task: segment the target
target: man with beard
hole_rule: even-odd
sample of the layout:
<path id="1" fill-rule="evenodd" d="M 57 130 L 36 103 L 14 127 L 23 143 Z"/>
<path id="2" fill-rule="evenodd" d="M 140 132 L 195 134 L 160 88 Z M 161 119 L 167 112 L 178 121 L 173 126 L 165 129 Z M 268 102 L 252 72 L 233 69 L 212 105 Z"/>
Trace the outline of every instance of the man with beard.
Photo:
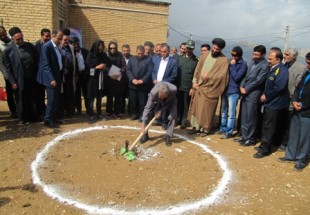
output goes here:
<path id="1" fill-rule="evenodd" d="M 5 87 L 7 95 L 7 102 L 9 109 L 11 118 L 12 117 L 17 118 L 17 111 L 16 106 L 17 100 L 16 102 L 17 97 L 14 93 L 14 92 L 9 81 L 5 66 L 4 57 L 4 52 L 5 48 L 11 44 L 12 42 L 13 41 L 9 38 L 5 29 L 3 26 L 0 26 L 0 70 L 3 75 L 5 82 Z"/>
<path id="2" fill-rule="evenodd" d="M 258 119 L 260 100 L 259 100 L 263 90 L 264 90 L 265 83 L 268 73 L 268 64 L 265 59 L 266 49 L 262 44 L 258 46 L 254 47 L 253 58 L 251 62 L 248 67 L 248 70 L 245 76 L 240 85 L 241 101 L 242 108 L 241 117 L 241 137 L 234 141 L 240 142 L 240 144 L 244 146 L 248 146 L 255 145 L 256 137 L 256 131 L 258 123 Z"/>
<path id="3" fill-rule="evenodd" d="M 76 114 L 81 116 L 82 110 L 82 106 L 81 97 L 83 93 L 83 95 L 85 108 L 86 108 L 86 114 L 89 111 L 87 99 L 87 86 L 88 76 L 89 70 L 86 64 L 86 62 L 87 56 L 89 52 L 87 49 L 80 47 L 80 41 L 77 37 L 73 37 L 70 41 L 72 46 L 74 47 L 74 50 L 76 58 L 76 79 L 77 77 L 76 84 L 76 88 L 74 97 L 75 101 Z"/>
<path id="4" fill-rule="evenodd" d="M 189 109 L 188 115 L 188 119 L 191 123 L 193 129 L 188 132 L 191 134 L 200 133 L 201 136 L 205 136 L 210 133 L 218 102 L 219 98 L 224 91 L 228 83 L 229 79 L 228 72 L 229 62 L 228 58 L 223 55 L 222 50 L 225 46 L 225 41 L 220 38 L 215 38 L 212 42 L 213 46 L 211 51 L 201 56 L 196 68 L 195 71 L 192 83 L 192 88 L 190 91 L 190 95 L 192 96 L 191 103 Z"/>
<path id="5" fill-rule="evenodd" d="M 36 90 L 35 87 L 36 84 L 35 77 L 37 69 L 37 53 L 32 43 L 24 42 L 23 32 L 17 27 L 12 27 L 9 31 L 13 41 L 4 51 L 6 70 L 11 86 L 18 94 L 18 116 L 20 125 L 28 124 L 30 120 L 37 120 L 36 100 L 35 95 Z"/>
<path id="6" fill-rule="evenodd" d="M 75 113 L 75 105 L 74 94 L 76 87 L 75 77 L 76 73 L 76 60 L 73 46 L 69 44 L 70 34 L 70 30 L 66 28 L 67 29 L 63 29 L 63 33 L 64 33 L 62 41 L 60 46 L 64 64 L 63 86 L 63 90 L 61 99 L 60 112 L 60 116 L 72 117 Z"/>

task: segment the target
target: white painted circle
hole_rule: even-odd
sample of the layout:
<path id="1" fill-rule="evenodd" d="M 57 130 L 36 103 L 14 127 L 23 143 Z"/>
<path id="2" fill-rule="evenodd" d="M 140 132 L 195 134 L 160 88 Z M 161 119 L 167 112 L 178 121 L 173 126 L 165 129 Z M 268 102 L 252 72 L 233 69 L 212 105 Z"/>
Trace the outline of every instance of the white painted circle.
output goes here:
<path id="1" fill-rule="evenodd" d="M 63 196 L 56 188 L 51 185 L 46 185 L 41 179 L 38 170 L 44 163 L 44 159 L 48 154 L 50 149 L 56 145 L 62 140 L 66 138 L 70 138 L 78 135 L 81 133 L 91 131 L 117 128 L 122 129 L 140 130 L 139 128 L 127 126 L 96 126 L 83 129 L 78 129 L 64 133 L 46 144 L 44 148 L 37 154 L 36 158 L 31 165 L 33 183 L 39 185 L 47 195 L 55 199 L 64 204 L 68 204 L 80 209 L 84 210 L 88 213 L 92 214 L 131 215 L 163 215 L 180 214 L 205 208 L 213 204 L 223 196 L 229 182 L 231 181 L 232 175 L 224 158 L 218 153 L 214 152 L 205 145 L 189 139 L 184 136 L 177 134 L 173 135 L 201 148 L 205 152 L 211 154 L 217 161 L 223 172 L 223 175 L 215 189 L 209 196 L 199 200 L 183 204 L 179 204 L 167 207 L 146 208 L 140 209 L 135 211 L 120 207 L 116 207 L 117 209 L 109 207 L 104 207 L 100 205 L 89 205 L 78 201 L 69 196 Z M 164 133 L 163 131 L 149 130 L 150 132 L 159 133 Z"/>

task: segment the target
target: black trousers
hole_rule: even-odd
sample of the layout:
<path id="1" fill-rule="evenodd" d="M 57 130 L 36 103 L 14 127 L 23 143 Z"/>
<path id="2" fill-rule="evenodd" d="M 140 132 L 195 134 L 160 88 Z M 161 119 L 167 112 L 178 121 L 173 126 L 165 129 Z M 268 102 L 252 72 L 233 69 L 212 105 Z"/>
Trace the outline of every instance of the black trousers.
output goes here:
<path id="1" fill-rule="evenodd" d="M 103 93 L 100 89 L 99 92 L 97 94 L 96 98 L 95 98 L 91 97 L 87 99 L 89 111 L 88 113 L 90 116 L 94 116 L 95 115 L 94 110 L 94 100 L 96 99 L 96 108 L 97 116 L 103 115 L 102 114 L 102 109 L 101 111 L 102 105 L 102 97 Z"/>
<path id="2" fill-rule="evenodd" d="M 25 78 L 24 81 L 24 87 L 23 91 L 19 90 L 18 107 L 18 116 L 20 121 L 29 122 L 27 121 L 39 119 L 38 118 L 36 104 L 36 87 L 35 89 L 36 82 L 34 78 Z"/>
<path id="3" fill-rule="evenodd" d="M 74 115 L 75 109 L 74 96 L 73 79 L 72 75 L 65 75 L 65 80 L 63 83 L 63 92 L 61 96 L 61 102 L 60 115 L 63 116 L 65 112 L 66 117 L 70 117 Z"/>
<path id="4" fill-rule="evenodd" d="M 76 89 L 74 97 L 75 103 L 75 107 L 78 113 L 81 113 L 82 111 L 82 103 L 81 98 L 83 94 L 84 101 L 84 104 L 86 111 L 87 114 L 89 110 L 88 106 L 87 97 L 87 78 L 82 76 L 83 75 L 79 75 L 79 76 L 76 83 Z"/>
<path id="5" fill-rule="evenodd" d="M 11 83 L 7 80 L 5 80 L 5 85 L 7 96 L 7 103 L 11 114 L 15 114 L 17 111 L 17 105 L 16 107 L 17 101 L 18 93 L 13 90 L 12 87 Z"/>
<path id="6" fill-rule="evenodd" d="M 188 112 L 189 108 L 190 100 L 189 92 L 187 91 L 180 91 L 177 93 L 177 97 L 178 105 L 177 103 L 178 109 L 178 123 L 184 125 L 182 126 L 187 126 L 189 123 L 187 119 Z"/>
<path id="7" fill-rule="evenodd" d="M 262 134 L 261 143 L 259 147 L 259 151 L 263 154 L 268 154 L 277 149 L 280 145 L 284 136 L 286 130 L 288 126 L 288 111 L 287 109 L 277 110 L 273 110 L 266 108 L 265 107 L 263 115 L 263 119 Z"/>
<path id="8" fill-rule="evenodd" d="M 139 116 L 141 119 L 143 112 L 144 108 L 147 102 L 148 94 L 147 92 L 143 91 L 136 90 L 132 89 L 129 90 L 130 103 L 132 116 Z"/>
<path id="9" fill-rule="evenodd" d="M 257 126 L 258 118 L 258 104 L 245 101 L 242 101 L 241 124 L 241 131 L 242 137 L 244 140 L 248 140 L 254 142 L 255 142 L 256 137 L 255 134 Z"/>

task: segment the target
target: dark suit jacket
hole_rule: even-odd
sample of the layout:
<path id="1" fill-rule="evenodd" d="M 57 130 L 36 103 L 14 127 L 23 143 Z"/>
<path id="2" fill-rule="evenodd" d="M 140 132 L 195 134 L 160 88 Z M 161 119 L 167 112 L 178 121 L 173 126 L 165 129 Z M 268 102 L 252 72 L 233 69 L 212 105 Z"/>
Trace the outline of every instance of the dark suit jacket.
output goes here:
<path id="1" fill-rule="evenodd" d="M 169 56 L 169 58 L 164 75 L 162 81 L 171 83 L 176 84 L 177 77 L 178 71 L 178 63 L 176 59 L 172 57 Z M 157 76 L 158 72 L 160 66 L 161 58 L 158 58 L 154 61 L 154 65 L 152 73 L 152 80 L 157 80 Z"/>
<path id="2" fill-rule="evenodd" d="M 39 65 L 39 67 L 37 75 L 37 81 L 44 86 L 51 87 L 50 84 L 54 79 L 57 83 L 58 86 L 62 83 L 63 77 L 62 73 L 60 70 L 57 55 L 55 49 L 51 40 L 50 40 L 41 47 Z"/>
<path id="3" fill-rule="evenodd" d="M 159 82 L 153 87 L 149 95 L 148 100 L 143 112 L 142 120 L 145 122 L 146 122 L 150 112 L 151 112 L 154 105 L 154 103 L 160 104 L 161 109 L 161 113 L 164 113 L 167 109 L 173 105 L 177 106 L 177 100 L 176 96 L 177 92 L 177 87 L 174 85 L 170 83 L 166 82 Z M 158 95 L 158 90 L 159 86 L 163 83 L 167 84 L 170 90 L 170 92 L 168 96 L 165 100 L 161 100 Z M 173 113 L 169 112 L 172 116 L 176 116 L 177 114 L 178 113 Z M 177 109 L 176 107 L 175 110 Z M 169 109 L 172 110 L 174 109 Z"/>
<path id="4" fill-rule="evenodd" d="M 139 58 L 135 56 L 131 56 L 127 66 L 126 71 L 129 81 L 129 88 L 137 90 L 143 90 L 141 91 L 150 90 L 152 86 L 152 77 L 151 79 L 152 74 L 152 70 L 153 66 L 152 59 L 150 56 L 145 56 L 141 59 L 137 59 Z M 135 80 L 133 79 L 142 80 L 143 80 L 144 83 L 140 85 L 136 86 L 137 85 L 132 84 L 132 80 Z"/>
<path id="5" fill-rule="evenodd" d="M 23 91 L 24 87 L 24 73 L 22 64 L 20 58 L 18 54 L 18 51 L 15 43 L 11 43 L 5 50 L 4 52 L 6 69 L 9 81 L 13 86 L 13 84 L 17 84 L 18 88 L 19 91 Z M 32 57 L 34 73 L 35 73 L 36 69 L 36 61 L 37 57 L 36 55 L 36 51 L 32 43 L 24 42 L 24 45 L 23 45 L 25 49 L 29 50 L 29 53 L 31 53 Z"/>
<path id="6" fill-rule="evenodd" d="M 245 77 L 242 81 L 240 85 L 240 87 L 244 87 L 246 91 L 246 95 L 243 95 L 242 98 L 245 101 L 254 103 L 258 103 L 261 95 L 264 89 L 265 83 L 269 70 L 268 62 L 264 59 L 255 65 L 253 59 L 249 65 L 248 70 Z"/>

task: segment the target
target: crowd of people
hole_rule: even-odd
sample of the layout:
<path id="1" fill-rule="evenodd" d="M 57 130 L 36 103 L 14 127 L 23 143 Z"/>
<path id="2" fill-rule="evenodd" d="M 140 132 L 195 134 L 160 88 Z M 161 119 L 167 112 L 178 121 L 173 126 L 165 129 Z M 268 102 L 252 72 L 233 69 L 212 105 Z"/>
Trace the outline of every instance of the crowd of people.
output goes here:
<path id="1" fill-rule="evenodd" d="M 41 29 L 41 39 L 34 43 L 25 42 L 20 28 L 12 27 L 7 33 L 4 27 L 0 25 L 0 69 L 5 79 L 8 105 L 11 117 L 17 117 L 20 125 L 43 119 L 45 126 L 54 128 L 63 123 L 62 119 L 82 114 L 82 99 L 90 121 L 101 120 L 118 119 L 127 114 L 134 120 L 141 120 L 143 136 L 140 142 L 145 143 L 149 138 L 145 126 L 155 115 L 157 124 L 167 131 L 165 137 L 166 145 L 171 147 L 174 127 L 178 126 L 182 129 L 190 128 L 188 134 L 204 137 L 214 133 L 220 135 L 221 140 L 232 138 L 242 146 L 254 146 L 260 141 L 253 158 L 262 158 L 269 155 L 276 150 L 285 150 L 285 156 L 277 159 L 282 162 L 295 162 L 294 170 L 300 171 L 308 164 L 310 152 L 310 63 L 310 52 L 305 56 L 306 66 L 297 61 L 298 53 L 295 48 L 289 48 L 283 51 L 276 46 L 267 51 L 264 45 L 254 46 L 252 62 L 245 62 L 241 46 L 234 47 L 229 58 L 222 53 L 226 43 L 222 38 L 213 38 L 211 47 L 208 43 L 201 45 L 201 56 L 194 56 L 195 43 L 192 39 L 180 44 L 179 51 L 165 43 L 155 45 L 149 41 L 136 47 L 136 54 L 132 56 L 129 44 L 123 44 L 120 51 L 116 40 L 110 41 L 106 47 L 104 41 L 97 39 L 92 45 L 90 50 L 81 47 L 78 37 L 70 37 L 70 29 L 55 30 Z M 220 118 L 218 127 L 214 129 L 214 120 L 219 101 L 220 103 Z M 106 106 L 105 113 L 102 112 L 102 97 L 106 95 Z"/>

